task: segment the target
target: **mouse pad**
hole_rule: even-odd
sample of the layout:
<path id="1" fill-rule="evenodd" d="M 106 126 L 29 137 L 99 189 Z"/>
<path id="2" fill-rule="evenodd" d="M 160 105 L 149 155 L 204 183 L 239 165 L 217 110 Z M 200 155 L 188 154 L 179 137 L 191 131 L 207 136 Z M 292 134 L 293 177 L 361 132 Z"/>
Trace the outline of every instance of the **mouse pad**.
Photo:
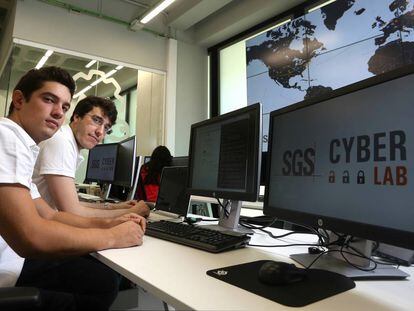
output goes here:
<path id="1" fill-rule="evenodd" d="M 207 275 L 243 289 L 271 300 L 280 304 L 292 307 L 301 307 L 310 304 L 337 294 L 346 291 L 355 287 L 355 283 L 349 278 L 340 274 L 328 271 L 316 269 L 312 269 L 306 270 L 306 277 L 301 281 L 286 285 L 277 285 L 273 286 L 262 283 L 258 280 L 258 272 L 260 268 L 267 260 L 261 260 L 248 263 L 211 270 L 207 271 Z"/>

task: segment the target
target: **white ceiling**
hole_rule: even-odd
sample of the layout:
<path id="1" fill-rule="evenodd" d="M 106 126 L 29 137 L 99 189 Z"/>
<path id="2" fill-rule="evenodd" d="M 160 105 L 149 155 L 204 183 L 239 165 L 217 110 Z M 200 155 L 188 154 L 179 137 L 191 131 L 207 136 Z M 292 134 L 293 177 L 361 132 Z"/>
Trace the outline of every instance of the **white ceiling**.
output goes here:
<path id="1" fill-rule="evenodd" d="M 180 40 L 189 41 L 204 47 L 209 47 L 227 39 L 265 20 L 278 15 L 306 1 L 304 0 L 176 0 L 164 12 L 145 25 L 146 30 L 155 31 L 162 34 L 167 34 Z M 124 23 L 126 28 L 134 19 L 138 19 L 161 1 L 158 0 L 58 0 L 36 0 L 65 9 L 89 15 L 103 18 Z M 6 17 L 13 0 L 0 0 L 0 37 L 7 21 Z"/>

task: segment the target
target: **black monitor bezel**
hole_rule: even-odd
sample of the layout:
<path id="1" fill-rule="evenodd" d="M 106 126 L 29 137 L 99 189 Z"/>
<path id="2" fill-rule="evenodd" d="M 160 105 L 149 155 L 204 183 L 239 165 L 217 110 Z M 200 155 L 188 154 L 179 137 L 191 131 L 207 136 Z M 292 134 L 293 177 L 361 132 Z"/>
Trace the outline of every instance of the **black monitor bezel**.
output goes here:
<path id="1" fill-rule="evenodd" d="M 322 216 L 315 214 L 293 211 L 274 206 L 269 206 L 269 192 L 272 191 L 270 184 L 271 160 L 273 133 L 274 117 L 320 103 L 330 99 L 348 94 L 411 74 L 414 74 L 414 64 L 369 78 L 347 86 L 333 91 L 327 95 L 299 102 L 290 106 L 279 109 L 271 112 L 270 117 L 268 151 L 268 157 L 266 180 L 266 187 L 263 212 L 266 215 L 276 217 L 283 220 L 298 224 L 344 233 L 362 238 L 394 245 L 406 248 L 414 249 L 414 232 L 411 232 L 390 228 L 330 217 Z"/>
<path id="2" fill-rule="evenodd" d="M 134 140 L 134 148 L 133 163 L 131 171 L 131 174 L 130 183 L 124 181 L 124 180 L 120 181 L 118 180 L 119 178 L 119 174 L 121 163 L 117 160 L 115 171 L 115 175 L 113 180 L 111 184 L 124 187 L 130 187 L 131 189 L 132 185 L 133 187 L 135 166 L 137 165 L 136 160 L 136 136 L 134 135 L 132 136 L 127 138 L 117 143 L 118 144 L 117 159 L 119 159 L 121 150 L 120 146 L 124 143 L 130 141 L 130 140 Z"/>
<path id="3" fill-rule="evenodd" d="M 93 148 L 89 150 L 88 156 L 88 160 L 85 178 L 85 182 L 89 182 L 106 183 L 112 183 L 114 180 L 116 175 L 116 171 L 118 163 L 117 158 L 118 160 L 119 145 L 116 143 L 110 143 L 106 144 L 99 144 L 97 145 Z M 90 163 L 91 158 L 89 155 L 90 152 L 94 152 L 97 150 L 94 148 L 101 148 L 109 146 L 112 146 L 110 145 L 115 146 L 116 144 L 117 148 L 116 155 L 115 166 L 114 170 L 113 177 L 112 179 L 100 179 L 88 178 L 88 174 Z"/>
<path id="4" fill-rule="evenodd" d="M 197 195 L 225 199 L 248 201 L 256 202 L 259 194 L 260 176 L 260 167 L 262 147 L 261 140 L 262 142 L 262 108 L 260 103 L 255 103 L 246 107 L 212 118 L 196 123 L 191 126 L 188 168 L 189 166 L 188 189 L 188 193 L 192 195 Z M 233 191 L 213 190 L 209 190 L 193 188 L 191 184 L 193 172 L 192 156 L 194 147 L 194 135 L 197 128 L 208 125 L 227 120 L 239 115 L 253 112 L 251 111 L 256 111 L 255 117 L 255 121 L 257 125 L 254 136 L 258 138 L 255 145 L 252 150 L 256 150 L 253 160 L 254 170 L 256 173 L 253 182 L 254 191 L 241 192 Z"/>
<path id="5" fill-rule="evenodd" d="M 188 168 L 189 161 L 189 157 L 187 156 L 176 156 L 172 158 L 170 167 L 171 166 L 175 167 L 176 166 L 187 166 Z"/>
<path id="6" fill-rule="evenodd" d="M 184 212 L 184 208 L 178 209 L 177 205 L 176 207 L 175 205 L 174 210 L 167 210 L 163 208 L 159 207 L 161 206 L 160 202 L 161 198 L 160 195 L 157 196 L 157 200 L 155 206 L 157 210 L 163 211 L 175 214 L 181 216 L 186 216 L 188 212 L 188 208 L 190 199 L 190 193 L 189 195 L 187 191 L 185 191 L 185 199 L 187 203 L 187 208 Z M 163 179 L 165 172 L 176 171 L 183 171 L 187 176 L 187 180 L 188 178 L 188 170 L 189 170 L 188 166 L 167 166 L 163 168 L 160 180 L 160 187 L 158 195 L 159 193 L 160 194 L 163 188 L 163 182 L 165 185 L 165 181 L 163 181 Z M 185 185 L 186 187 L 188 183 L 188 180 Z"/>

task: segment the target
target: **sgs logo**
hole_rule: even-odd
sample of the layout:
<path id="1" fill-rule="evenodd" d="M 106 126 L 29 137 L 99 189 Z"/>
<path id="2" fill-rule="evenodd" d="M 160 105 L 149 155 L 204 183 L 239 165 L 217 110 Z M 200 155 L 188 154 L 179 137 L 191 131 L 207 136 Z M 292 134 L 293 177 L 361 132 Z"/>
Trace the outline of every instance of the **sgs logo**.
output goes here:
<path id="1" fill-rule="evenodd" d="M 310 176 L 314 175 L 315 167 L 315 149 L 310 147 L 311 148 L 304 149 L 288 150 L 283 153 L 283 161 L 284 165 L 282 169 L 282 174 L 285 176 Z"/>

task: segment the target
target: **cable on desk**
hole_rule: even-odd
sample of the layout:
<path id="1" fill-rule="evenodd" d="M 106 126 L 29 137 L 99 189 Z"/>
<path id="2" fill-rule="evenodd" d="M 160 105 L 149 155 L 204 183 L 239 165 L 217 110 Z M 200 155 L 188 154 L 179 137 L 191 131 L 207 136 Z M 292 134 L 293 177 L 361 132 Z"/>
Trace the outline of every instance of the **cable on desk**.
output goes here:
<path id="1" fill-rule="evenodd" d="M 330 246 L 336 245 L 340 247 L 340 249 L 328 249 L 321 252 L 305 269 L 308 269 L 318 260 L 324 255 L 331 252 L 339 252 L 343 258 L 348 264 L 357 269 L 363 271 L 372 271 L 376 269 L 379 263 L 380 264 L 394 266 L 397 264 L 393 263 L 382 263 L 377 261 L 372 258 L 365 255 L 357 249 L 350 244 L 351 242 L 355 242 L 355 237 L 351 236 L 342 235 L 332 231 L 339 238 L 336 240 L 328 243 L 322 246 L 326 248 Z M 368 267 L 357 265 L 351 262 L 345 255 L 346 254 L 365 259 L 374 264 L 373 267 Z M 354 252 L 346 251 L 345 248 L 348 248 Z"/>

